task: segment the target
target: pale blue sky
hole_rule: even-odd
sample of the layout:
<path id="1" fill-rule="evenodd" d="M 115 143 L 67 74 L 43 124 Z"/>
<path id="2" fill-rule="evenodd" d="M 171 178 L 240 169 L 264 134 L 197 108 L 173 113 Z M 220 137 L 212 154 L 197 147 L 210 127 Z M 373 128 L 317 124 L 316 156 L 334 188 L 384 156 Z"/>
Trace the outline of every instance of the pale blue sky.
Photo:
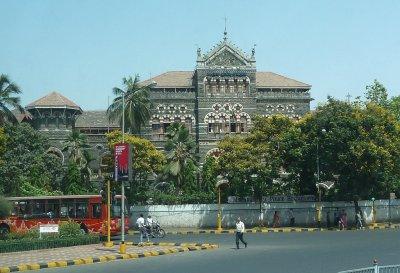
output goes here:
<path id="1" fill-rule="evenodd" d="M 272 71 L 311 84 L 311 93 L 315 104 L 326 100 L 327 94 L 344 99 L 348 92 L 354 97 L 364 94 L 365 86 L 376 78 L 388 88 L 391 95 L 400 95 L 400 1 L 326 1 L 321 0 L 309 1 L 183 1 L 96 1 L 80 0 L 76 1 L 46 0 L 7 1 L 0 0 L 1 11 L 0 22 L 0 73 L 8 74 L 23 90 L 22 101 L 24 105 L 54 90 L 64 94 L 85 109 L 106 109 L 108 96 L 112 99 L 111 87 L 120 86 L 122 77 L 139 73 L 143 79 L 171 70 L 194 70 L 197 44 L 205 51 L 221 40 L 224 26 L 223 16 L 228 17 L 228 34 L 233 43 L 249 53 L 253 44 L 257 44 L 256 52 L 257 70 L 262 71 Z"/>

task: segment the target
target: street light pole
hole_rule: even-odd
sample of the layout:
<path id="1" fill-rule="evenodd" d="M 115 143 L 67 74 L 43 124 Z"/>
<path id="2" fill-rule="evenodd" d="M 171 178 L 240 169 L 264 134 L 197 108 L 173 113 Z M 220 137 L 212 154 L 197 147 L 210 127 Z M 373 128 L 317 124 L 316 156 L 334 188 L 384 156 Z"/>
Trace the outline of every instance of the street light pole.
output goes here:
<path id="1" fill-rule="evenodd" d="M 124 181 L 122 181 L 121 190 L 121 227 L 122 231 L 121 233 L 121 237 L 120 254 L 124 254 L 126 253 L 125 238 L 125 192 Z M 124 117 L 125 115 L 125 92 L 123 92 L 122 95 L 122 143 L 124 143 L 125 119 Z"/>
<path id="2" fill-rule="evenodd" d="M 316 143 L 316 148 L 317 156 L 316 160 L 317 166 L 317 184 L 316 184 L 318 195 L 318 206 L 316 210 L 317 214 L 317 219 L 318 227 L 321 227 L 322 209 L 321 198 L 320 179 L 320 167 L 319 148 L 319 139 L 317 134 Z M 326 129 L 323 128 L 321 131 L 322 133 L 326 133 Z"/>

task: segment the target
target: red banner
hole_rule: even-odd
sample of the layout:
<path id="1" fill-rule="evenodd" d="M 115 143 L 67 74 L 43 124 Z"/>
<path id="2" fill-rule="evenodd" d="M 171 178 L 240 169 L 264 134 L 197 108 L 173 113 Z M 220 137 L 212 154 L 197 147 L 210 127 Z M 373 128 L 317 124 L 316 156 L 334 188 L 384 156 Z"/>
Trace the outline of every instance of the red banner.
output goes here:
<path id="1" fill-rule="evenodd" d="M 128 143 L 117 143 L 119 144 L 115 144 L 114 150 L 115 164 L 115 181 L 125 181 L 129 179 L 130 159 L 130 147 Z"/>

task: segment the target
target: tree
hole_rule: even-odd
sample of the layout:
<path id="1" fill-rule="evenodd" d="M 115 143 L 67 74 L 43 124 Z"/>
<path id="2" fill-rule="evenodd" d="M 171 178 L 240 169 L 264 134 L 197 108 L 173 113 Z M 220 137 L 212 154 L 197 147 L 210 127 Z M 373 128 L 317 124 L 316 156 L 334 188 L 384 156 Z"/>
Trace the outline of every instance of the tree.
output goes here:
<path id="1" fill-rule="evenodd" d="M 22 92 L 19 88 L 15 83 L 11 82 L 7 76 L 1 73 L 0 78 L 0 125 L 4 125 L 5 123 L 10 122 L 14 124 L 18 123 L 18 122 L 15 116 L 9 108 L 10 107 L 14 108 L 23 113 L 24 111 L 23 107 L 20 104 L 20 98 L 12 95 L 20 94 Z"/>
<path id="2" fill-rule="evenodd" d="M 129 134 L 125 134 L 124 138 L 125 142 L 131 144 L 132 154 L 132 166 L 133 178 L 130 182 L 130 187 L 128 195 L 131 201 L 144 201 L 145 193 L 149 188 L 148 177 L 158 174 L 161 170 L 165 162 L 165 157 L 164 153 L 156 149 L 153 143 L 146 139 Z M 106 134 L 109 148 L 113 155 L 115 144 L 122 142 L 122 135 L 121 131 L 114 131 Z M 114 172 L 114 162 L 111 157 L 106 157 L 103 163 L 109 165 L 103 169 L 108 172 Z"/>
<path id="3" fill-rule="evenodd" d="M 50 146 L 47 137 L 34 130 L 29 124 L 24 123 L 15 126 L 9 125 L 5 126 L 6 141 L 5 152 L 2 160 L 8 164 L 0 164 L 0 191 L 5 195 L 19 196 L 24 195 L 30 195 L 51 194 L 58 190 L 56 181 L 61 177 L 63 172 L 61 159 L 53 154 L 46 152 Z"/>
<path id="4" fill-rule="evenodd" d="M 85 135 L 81 133 L 77 130 L 72 130 L 72 132 L 68 135 L 67 139 L 64 143 L 63 152 L 67 152 L 68 154 L 68 159 L 76 163 L 80 166 L 84 166 L 86 163 L 85 157 L 83 152 L 91 147 L 88 145 L 86 135 Z"/>
<path id="5" fill-rule="evenodd" d="M 150 118 L 151 102 L 149 98 L 149 92 L 150 86 L 141 86 L 139 83 L 139 77 L 140 76 L 136 75 L 133 80 L 132 77 L 123 78 L 123 84 L 125 87 L 125 91 L 117 87 L 113 87 L 113 92 L 116 97 L 113 102 L 109 107 L 107 111 L 108 115 L 111 120 L 118 120 L 122 125 L 122 96 L 124 96 L 125 102 L 125 128 L 130 132 L 134 134 L 140 134 L 142 128 L 146 125 Z"/>
<path id="6" fill-rule="evenodd" d="M 365 105 L 347 103 L 329 98 L 326 104 L 318 107 L 314 112 L 309 114 L 300 121 L 296 126 L 301 133 L 293 136 L 300 139 L 293 147 L 298 151 L 292 159 L 288 160 L 288 165 L 298 178 L 301 192 L 305 194 L 315 193 L 315 188 L 317 168 L 317 155 L 319 159 L 320 175 L 322 181 L 331 181 L 338 175 L 334 190 L 329 193 L 333 198 L 343 200 L 356 201 L 361 198 L 366 199 L 373 197 L 386 197 L 391 190 L 396 191 L 400 190 L 398 186 L 400 167 L 398 163 L 400 159 L 399 149 L 400 145 L 400 130 L 399 124 L 388 110 L 375 103 L 369 103 Z"/>
<path id="7" fill-rule="evenodd" d="M 372 102 L 384 107 L 386 107 L 388 103 L 388 96 L 387 89 L 380 82 L 375 79 L 372 85 L 367 85 L 366 87 L 366 91 L 365 96 L 368 102 Z"/>
<path id="8" fill-rule="evenodd" d="M 389 107 L 388 107 L 391 112 L 396 118 L 400 123 L 400 96 L 394 96 L 396 97 L 392 97 L 389 102 Z"/>
<path id="9" fill-rule="evenodd" d="M 77 163 L 73 161 L 69 161 L 67 167 L 67 169 L 65 175 L 63 179 L 63 184 L 62 191 L 66 194 L 70 194 L 74 195 L 77 194 L 81 194 L 90 192 L 90 190 L 85 187 L 86 184 L 84 180 L 80 169 Z"/>
<path id="10" fill-rule="evenodd" d="M 193 169 L 192 173 L 196 171 L 193 167 L 195 161 L 194 156 L 195 142 L 190 134 L 188 129 L 183 125 L 179 123 L 174 123 L 169 126 L 166 134 L 167 140 L 165 146 L 165 150 L 167 154 L 167 165 L 165 166 L 164 173 L 166 176 L 170 176 L 174 182 L 175 188 L 179 190 L 185 188 L 190 187 L 187 175 L 187 168 L 189 167 Z"/>
<path id="11" fill-rule="evenodd" d="M 4 128 L 0 127 L 0 165 L 1 165 L 3 161 L 2 160 L 3 157 L 6 150 L 6 136 L 4 130 Z"/>
<path id="12" fill-rule="evenodd" d="M 203 192 L 210 193 L 215 192 L 215 187 L 217 182 L 218 170 L 218 159 L 212 156 L 206 156 L 205 161 L 202 168 L 201 175 L 202 178 L 201 189 Z"/>

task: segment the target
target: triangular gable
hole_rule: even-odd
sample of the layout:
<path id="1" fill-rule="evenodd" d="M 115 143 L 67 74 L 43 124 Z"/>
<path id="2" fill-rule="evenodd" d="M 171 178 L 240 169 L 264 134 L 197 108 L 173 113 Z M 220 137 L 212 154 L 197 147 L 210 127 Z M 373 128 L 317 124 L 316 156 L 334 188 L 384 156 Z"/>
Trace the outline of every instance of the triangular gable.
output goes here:
<path id="1" fill-rule="evenodd" d="M 254 55 L 250 56 L 246 56 L 241 50 L 226 40 L 224 40 L 218 44 L 218 45 L 205 55 L 199 56 L 197 61 L 198 65 L 208 67 L 251 67 L 255 65 Z"/>

